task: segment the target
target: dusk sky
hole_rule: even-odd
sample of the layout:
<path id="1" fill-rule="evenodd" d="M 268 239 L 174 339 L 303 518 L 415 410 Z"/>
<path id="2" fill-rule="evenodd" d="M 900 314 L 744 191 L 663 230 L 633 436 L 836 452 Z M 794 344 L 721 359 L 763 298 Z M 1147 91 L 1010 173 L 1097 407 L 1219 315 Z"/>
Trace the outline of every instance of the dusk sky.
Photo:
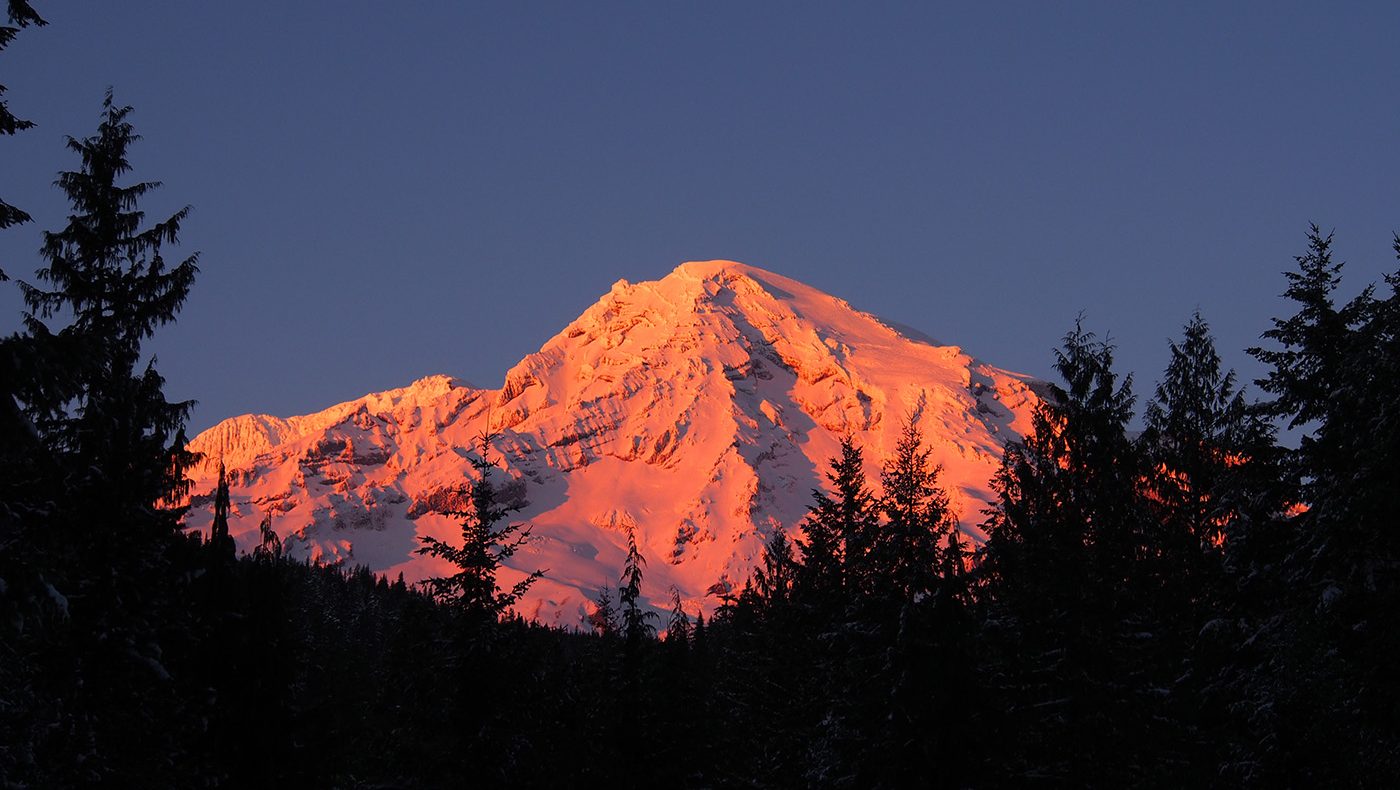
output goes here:
<path id="1" fill-rule="evenodd" d="M 1311 220 L 1335 230 L 1349 295 L 1397 266 L 1390 248 L 1400 215 L 1400 4 L 1198 3 L 935 4 L 931 3 L 364 3 L 34 3 L 50 26 L 25 30 L 0 58 L 10 109 L 39 127 L 0 141 L 0 197 L 32 213 L 37 222 L 0 233 L 0 268 L 30 280 L 42 231 L 62 227 L 67 206 L 53 178 L 78 164 L 62 142 L 95 133 L 103 92 L 110 83 L 144 139 L 131 151 L 135 177 L 166 183 L 144 206 L 153 218 L 190 203 L 182 251 L 201 251 L 201 273 L 180 318 L 152 342 L 172 398 L 198 398 L 191 434 L 235 413 L 301 414 L 439 372 L 495 388 L 508 368 L 577 316 L 617 279 L 657 280 L 683 261 L 729 258 L 788 275 L 1010 369 L 1050 378 L 1051 351 L 1081 310 L 1090 329 L 1113 337 L 1144 401 L 1167 359 L 1167 342 L 1198 306 L 1212 326 L 1226 361 L 1251 379 L 1259 369 L 1242 351 L 1290 307 L 1277 297 Z M 18 327 L 18 289 L 0 285 L 0 331 Z"/>

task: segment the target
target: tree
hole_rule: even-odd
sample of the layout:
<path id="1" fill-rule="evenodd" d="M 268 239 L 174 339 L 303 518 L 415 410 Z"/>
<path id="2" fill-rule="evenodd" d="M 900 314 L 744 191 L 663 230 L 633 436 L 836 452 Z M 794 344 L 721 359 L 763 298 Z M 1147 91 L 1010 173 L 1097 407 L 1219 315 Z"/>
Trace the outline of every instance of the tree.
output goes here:
<path id="1" fill-rule="evenodd" d="M 531 585 L 544 575 L 545 570 L 535 570 L 506 591 L 499 589 L 497 574 L 504 562 L 530 540 L 531 529 L 521 522 L 499 523 L 509 515 L 524 508 L 524 500 L 506 501 L 490 478 L 496 467 L 491 459 L 491 444 L 498 437 L 485 432 L 478 439 L 478 452 L 470 462 L 476 476 L 468 485 L 469 510 L 450 511 L 446 514 L 461 519 L 462 546 L 456 546 L 430 536 L 419 537 L 423 545 L 417 553 L 446 560 L 458 569 L 451 576 L 428 579 L 425 583 L 434 598 L 455 608 L 473 618 L 495 621 L 523 595 Z"/>
<path id="2" fill-rule="evenodd" d="M 89 482 L 100 486 L 104 503 L 133 515 L 143 514 L 155 503 L 176 501 L 188 491 L 184 473 L 195 459 L 184 450 L 183 424 L 194 402 L 167 403 L 153 358 L 141 368 L 141 344 L 160 326 L 172 322 L 187 297 L 197 271 L 198 253 L 168 267 L 162 249 L 178 242 L 180 226 L 191 211 L 188 206 L 143 230 L 139 200 L 161 184 L 147 181 L 119 187 L 116 180 L 132 170 L 127 157 L 130 146 L 140 139 L 127 119 L 132 108 L 116 106 L 108 90 L 97 135 L 81 140 L 68 137 L 68 148 L 81 157 L 81 170 L 60 173 L 57 184 L 67 193 L 74 209 L 64 230 L 45 233 L 41 254 L 47 263 L 36 275 L 48 288 L 21 283 L 27 308 L 24 324 L 38 343 L 69 352 L 71 397 L 56 400 L 31 397 L 25 405 L 53 451 L 78 459 Z M 53 339 L 43 321 L 62 312 L 71 314 L 71 322 Z M 176 528 L 179 510 L 169 510 L 158 526 L 165 532 Z"/>
<path id="3" fill-rule="evenodd" d="M 588 623 L 598 635 L 607 638 L 615 637 L 619 632 L 618 616 L 610 590 L 610 585 L 602 585 L 594 602 L 594 611 L 588 615 Z"/>
<path id="4" fill-rule="evenodd" d="M 1023 764 L 1005 766 L 1011 778 L 1047 771 L 1063 780 L 1089 776 L 1096 759 L 1106 766 L 1124 764 L 1114 752 L 1139 742 L 1136 727 L 1153 713 L 1121 679 L 1139 674 L 1131 665 L 1142 660 L 1146 644 L 1132 635 L 1152 632 L 1141 595 L 1139 561 L 1155 549 L 1147 545 L 1139 487 L 1142 465 L 1126 430 L 1132 414 L 1131 376 L 1120 381 L 1113 369 L 1113 348 L 1076 324 L 1056 354 L 1056 368 L 1063 381 L 1035 409 L 1031 433 L 1008 445 L 992 486 L 997 498 L 984 525 L 988 535 L 978 570 L 984 617 L 982 674 L 993 701 L 987 707 L 1003 720 L 987 724 L 1024 741 Z"/>
<path id="5" fill-rule="evenodd" d="M 44 234 L 37 284 L 20 283 L 25 302 L 24 333 L 4 339 L 0 362 L 5 507 L 0 510 L 0 542 L 23 547 L 19 556 L 0 556 L 6 583 L 38 590 L 64 603 L 64 617 L 22 634 L 23 658 L 42 674 L 45 700 L 33 710 L 52 712 L 53 721 L 35 720 L 30 731 L 42 741 L 19 747 L 44 751 L 55 738 L 84 744 L 93 758 L 66 775 L 58 768 L 33 785 L 64 785 L 92 781 L 81 777 L 136 775 L 135 765 L 174 765 L 179 760 L 178 731 L 199 703 L 175 695 L 172 671 L 197 628 L 188 598 L 196 560 L 180 527 L 187 468 L 197 459 L 187 450 L 183 424 L 192 402 L 169 403 L 154 359 L 143 359 L 142 343 L 178 315 L 197 274 L 197 254 L 170 265 L 164 256 L 177 242 L 188 207 L 148 227 L 139 203 L 159 182 L 119 183 L 130 173 L 129 150 L 139 138 L 128 119 L 132 108 L 116 105 L 108 91 L 96 135 L 66 142 L 80 160 L 78 169 L 60 173 L 57 182 L 72 206 L 64 228 Z M 57 318 L 67 322 L 55 333 L 45 321 Z"/>
<path id="6" fill-rule="evenodd" d="M 1259 525 L 1279 513 L 1281 489 L 1273 427 L 1248 405 L 1241 392 L 1235 389 L 1234 371 L 1224 371 L 1207 324 L 1197 311 L 1184 328 L 1182 342 L 1170 342 L 1170 362 L 1144 414 L 1145 429 L 1141 440 L 1148 467 L 1148 485 L 1153 506 L 1157 511 L 1155 544 L 1163 550 L 1156 554 L 1160 582 L 1176 590 L 1175 597 L 1204 595 L 1213 587 L 1227 537 L 1243 539 L 1250 524 Z"/>
<path id="7" fill-rule="evenodd" d="M 763 548 L 760 564 L 753 572 L 753 586 L 763 609 L 768 612 L 785 609 L 791 598 L 793 583 L 798 566 L 793 550 L 792 542 L 788 540 L 785 530 L 781 526 L 777 526 Z"/>
<path id="8" fill-rule="evenodd" d="M 675 648 L 682 652 L 687 648 L 692 626 L 688 615 L 683 608 L 679 590 L 673 586 L 671 591 L 672 595 L 672 609 L 668 619 L 665 640 L 667 646 Z"/>
<path id="9" fill-rule="evenodd" d="M 26 0 L 8 0 L 8 17 L 9 25 L 0 26 L 0 50 L 4 49 L 14 40 L 20 29 L 30 26 L 43 26 L 48 23 L 38 15 Z M 0 135 L 13 135 L 19 131 L 33 128 L 33 122 L 15 117 L 9 109 L 8 103 L 4 98 L 6 87 L 0 84 Z M 31 221 L 31 217 L 24 211 L 0 200 L 0 230 Z M 0 281 L 7 279 L 3 269 L 0 269 Z"/>
<path id="10" fill-rule="evenodd" d="M 265 513 L 259 525 L 259 545 L 254 548 L 252 553 L 254 558 L 260 560 L 274 562 L 280 559 L 283 553 L 283 546 L 280 538 L 272 527 L 272 512 Z"/>
<path id="11" fill-rule="evenodd" d="M 230 495 L 225 465 L 220 461 L 214 503 L 214 514 L 211 525 L 208 543 L 217 556 L 232 558 L 235 552 L 235 546 L 229 530 L 228 515 L 230 508 Z"/>
<path id="12" fill-rule="evenodd" d="M 913 603 L 921 600 L 937 589 L 941 566 L 941 547 L 954 527 L 947 496 L 936 484 L 941 468 L 930 465 L 932 449 L 923 445 L 922 433 L 910 418 L 904 425 L 892 457 L 887 460 L 881 475 L 882 493 L 878 506 L 886 519 L 875 547 L 878 578 L 893 584 L 894 594 L 903 601 Z"/>
<path id="13" fill-rule="evenodd" d="M 622 632 L 626 641 L 628 656 L 635 656 L 643 641 L 655 636 L 655 629 L 649 621 L 657 618 L 656 612 L 644 610 L 640 602 L 643 571 L 646 562 L 637 545 L 634 528 L 629 527 L 627 531 L 628 548 L 623 570 L 620 580 L 619 597 L 622 608 Z"/>
<path id="14" fill-rule="evenodd" d="M 813 490 L 813 502 L 802 524 L 805 540 L 799 543 L 804 558 L 795 583 L 807 606 L 833 614 L 852 590 L 865 588 L 871 580 L 867 569 L 870 551 L 876 537 L 877 505 L 867 486 L 862 452 L 852 435 L 842 437 L 839 457 L 832 460 L 827 476 L 833 488 L 830 496 L 819 490 Z"/>

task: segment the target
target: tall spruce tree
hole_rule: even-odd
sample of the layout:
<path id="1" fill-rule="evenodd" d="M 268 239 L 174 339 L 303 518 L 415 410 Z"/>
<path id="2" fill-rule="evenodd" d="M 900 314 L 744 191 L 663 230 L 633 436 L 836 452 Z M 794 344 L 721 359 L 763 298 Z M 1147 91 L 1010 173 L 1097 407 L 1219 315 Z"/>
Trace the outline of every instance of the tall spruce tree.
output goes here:
<path id="1" fill-rule="evenodd" d="M 803 604 L 830 618 L 847 604 L 852 591 L 868 588 L 873 581 L 869 566 L 870 555 L 877 533 L 877 503 L 866 482 L 862 451 L 852 435 L 848 434 L 841 438 L 839 457 L 833 459 L 826 475 L 831 484 L 831 494 L 813 489 L 813 501 L 802 524 L 805 540 L 799 542 L 803 558 L 795 583 Z"/>
<path id="2" fill-rule="evenodd" d="M 1331 263 L 1331 235 L 1322 236 L 1315 225 L 1310 228 L 1308 253 L 1299 257 L 1285 294 L 1298 310 L 1263 335 L 1278 347 L 1249 351 L 1271 368 L 1259 385 L 1275 397 L 1269 411 L 1303 432 L 1292 465 L 1302 479 L 1304 507 L 1295 508 L 1282 561 L 1260 561 L 1254 551 L 1246 579 L 1273 578 L 1273 598 L 1252 600 L 1240 619 L 1254 628 L 1235 635 L 1233 661 L 1220 675 L 1244 738 L 1227 764 L 1232 776 L 1258 782 L 1334 783 L 1361 786 L 1385 783 L 1400 770 L 1400 685 L 1376 658 L 1400 650 L 1400 541 L 1396 528 L 1400 515 L 1393 493 L 1397 486 L 1395 394 L 1400 366 L 1400 271 L 1385 278 L 1391 293 L 1379 300 L 1370 286 L 1339 309 L 1332 298 L 1340 284 L 1342 263 Z M 1317 744 L 1321 748 L 1295 749 L 1297 743 Z"/>
<path id="3" fill-rule="evenodd" d="M 1181 342 L 1170 342 L 1170 362 L 1144 414 L 1145 429 L 1141 439 L 1149 469 L 1146 479 L 1157 515 L 1155 544 L 1162 549 L 1153 556 L 1161 583 L 1175 590 L 1174 597 L 1209 595 L 1217 584 L 1227 536 L 1243 540 L 1250 524 L 1259 525 L 1277 514 L 1281 489 L 1273 426 L 1251 409 L 1235 385 L 1234 371 L 1224 371 L 1207 324 L 1197 312 L 1184 328 Z"/>
<path id="4" fill-rule="evenodd" d="M 14 39 L 22 28 L 30 26 L 43 26 L 48 23 L 24 0 L 8 0 L 8 25 L 0 26 L 0 51 L 4 50 Z M 3 97 L 6 90 L 5 85 L 0 85 L 0 135 L 9 136 L 23 130 L 33 128 L 34 122 L 18 118 L 9 110 L 8 101 Z M 24 211 L 0 199 L 0 230 L 31 221 L 31 216 Z M 0 267 L 0 281 L 7 279 L 4 270 Z"/>
<path id="5" fill-rule="evenodd" d="M 129 150 L 139 138 L 128 119 L 132 109 L 116 105 L 108 91 L 96 135 L 67 142 L 80 161 L 79 169 L 60 173 L 57 182 L 72 204 L 66 227 L 45 234 L 36 284 L 22 282 L 25 332 L 4 342 L 5 439 L 21 436 L 23 456 L 2 453 L 6 479 L 23 479 L 23 489 L 1 509 L 16 517 L 3 531 L 14 529 L 27 555 L 21 575 L 0 567 L 8 580 L 39 583 L 52 600 L 64 601 L 64 616 L 24 638 L 26 657 L 40 667 L 48 697 L 41 708 L 56 717 L 32 728 L 40 742 L 23 746 L 37 754 L 56 748 L 53 739 L 90 743 L 92 759 L 78 766 L 55 760 L 33 782 L 41 786 L 81 783 L 91 776 L 135 777 L 144 763 L 154 784 L 181 756 L 179 728 L 170 725 L 198 704 L 173 695 L 172 671 L 193 629 L 187 600 L 189 573 L 176 503 L 187 492 L 186 470 L 195 459 L 187 449 L 182 426 L 191 404 L 168 402 L 154 360 L 143 360 L 142 343 L 177 316 L 197 273 L 196 255 L 169 265 L 163 255 L 176 243 L 188 207 L 149 227 L 139 205 L 158 182 L 118 183 L 130 173 Z M 65 321 L 55 333 L 45 321 Z"/>
<path id="6" fill-rule="evenodd" d="M 1132 672 L 1124 665 L 1140 655 L 1124 649 L 1136 633 L 1151 633 L 1143 621 L 1139 560 L 1150 552 L 1139 494 L 1142 465 L 1126 430 L 1132 414 L 1131 376 L 1120 381 L 1113 367 L 1112 347 L 1077 324 L 1056 353 L 1056 368 L 1063 380 L 1035 410 L 1031 434 L 1009 445 L 992 486 L 997 498 L 984 525 L 989 537 L 981 552 L 981 593 L 987 612 L 982 637 L 987 655 L 982 668 L 996 722 L 987 725 L 1001 728 L 1024 745 L 1014 757 L 1025 762 L 1003 765 L 1010 781 L 1027 781 L 1032 775 L 1047 774 L 1061 781 L 1082 781 L 1092 776 L 1111 783 L 1115 766 L 1124 780 L 1132 774 L 1132 756 L 1124 756 L 1134 724 L 1149 714 L 1137 706 L 1134 687 L 1121 681 Z"/>
<path id="7" fill-rule="evenodd" d="M 53 451 L 78 459 L 85 484 L 97 486 L 106 510 L 117 509 L 141 523 L 154 524 L 158 534 L 176 528 L 179 510 L 157 520 L 143 518 L 155 504 L 179 499 L 188 489 L 184 473 L 193 460 L 184 449 L 183 424 L 194 402 L 167 403 L 162 391 L 163 381 L 151 360 L 141 366 L 141 345 L 159 326 L 172 322 L 187 297 L 197 271 L 197 253 L 171 266 L 164 257 L 164 248 L 177 243 L 180 227 L 190 212 L 189 206 L 144 229 L 140 200 L 161 184 L 153 181 L 120 186 L 116 181 L 131 171 L 127 151 L 139 138 L 127 118 L 132 108 L 117 106 L 108 90 L 97 135 L 80 140 L 69 137 L 67 147 L 81 158 L 82 169 L 60 173 L 57 183 L 68 195 L 74 209 L 65 229 L 45 233 L 41 253 L 47 264 L 36 272 L 41 285 L 20 284 L 28 307 L 24 323 L 35 338 L 46 340 L 52 337 L 43 321 L 64 312 L 72 319 L 58 334 L 67 344 L 53 346 L 72 351 L 70 376 L 76 373 L 76 388 L 68 400 L 30 400 L 25 405 Z M 98 534 L 98 541 L 105 544 L 114 536 Z"/>
<path id="8" fill-rule="evenodd" d="M 477 454 L 469 460 L 476 477 L 468 482 L 469 509 L 450 512 L 446 514 L 461 519 L 461 547 L 430 536 L 419 537 L 423 545 L 417 553 L 449 561 L 457 570 L 453 575 L 428 579 L 425 583 L 434 597 L 474 619 L 492 621 L 499 619 L 546 571 L 542 569 L 534 570 L 507 590 L 500 589 L 497 575 L 504 562 L 531 539 L 531 530 L 525 523 L 501 521 L 526 506 L 522 498 L 503 498 L 502 491 L 491 480 L 496 468 L 491 456 L 495 434 L 485 433 L 478 437 Z"/>
<path id="9" fill-rule="evenodd" d="M 646 561 L 637 544 L 634 529 L 627 529 L 628 546 L 622 574 L 620 578 L 619 598 L 622 609 L 622 632 L 627 644 L 629 655 L 639 651 L 642 643 L 655 635 L 655 628 L 649 622 L 657 617 L 656 613 L 644 608 L 641 602 L 641 591 Z"/>
<path id="10" fill-rule="evenodd" d="M 911 603 L 927 598 L 937 588 L 942 566 L 942 547 L 954 527 L 947 496 L 936 483 L 941 469 L 931 464 L 932 448 L 924 446 L 922 433 L 911 418 L 903 426 L 892 457 L 887 461 L 881 474 L 882 494 L 879 505 L 885 519 L 876 544 L 878 576 L 892 584 L 895 596 Z"/>

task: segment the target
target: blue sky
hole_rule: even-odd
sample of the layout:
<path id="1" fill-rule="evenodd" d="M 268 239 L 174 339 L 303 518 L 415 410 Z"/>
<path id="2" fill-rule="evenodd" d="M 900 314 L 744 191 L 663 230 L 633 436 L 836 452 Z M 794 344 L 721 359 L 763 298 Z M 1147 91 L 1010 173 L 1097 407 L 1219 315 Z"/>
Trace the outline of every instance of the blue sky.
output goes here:
<path id="1" fill-rule="evenodd" d="M 618 280 L 657 279 L 683 260 L 731 258 L 787 274 L 1012 369 L 1049 377 L 1051 350 L 1081 310 L 1090 329 L 1111 335 L 1145 398 L 1166 360 L 1166 343 L 1198 306 L 1214 327 L 1225 359 L 1249 377 L 1259 370 L 1242 352 L 1287 306 L 1277 298 L 1310 220 L 1336 229 L 1351 292 L 1397 267 L 1389 248 L 1400 221 L 1400 5 L 1393 3 L 907 3 L 171 3 L 35 3 L 52 24 L 24 32 L 0 57 L 11 109 L 40 127 L 0 141 L 0 196 L 34 213 L 37 223 L 0 233 L 0 264 L 14 277 L 34 270 L 40 230 L 61 227 L 67 205 L 51 183 L 57 170 L 75 167 L 62 139 L 94 132 L 103 91 L 112 84 L 145 139 L 131 152 L 137 176 L 166 182 L 146 206 L 152 215 L 192 203 L 183 249 L 202 251 L 202 273 L 181 318 L 153 342 L 172 397 L 198 398 L 195 430 L 238 412 L 302 413 L 440 371 L 489 387 Z M 20 304 L 11 282 L 0 287 L 0 331 L 15 329 Z"/>

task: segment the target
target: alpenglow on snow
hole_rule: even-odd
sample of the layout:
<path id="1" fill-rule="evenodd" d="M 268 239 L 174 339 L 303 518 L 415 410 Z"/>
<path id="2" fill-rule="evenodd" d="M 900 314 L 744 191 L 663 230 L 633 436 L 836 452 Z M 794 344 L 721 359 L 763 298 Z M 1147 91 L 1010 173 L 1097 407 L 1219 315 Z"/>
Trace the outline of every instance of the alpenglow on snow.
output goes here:
<path id="1" fill-rule="evenodd" d="M 523 615 L 570 627 L 582 624 L 600 587 L 616 584 L 631 528 L 648 562 L 645 596 L 656 609 L 667 608 L 672 585 L 690 611 L 719 604 L 707 591 L 717 584 L 742 584 L 760 555 L 762 544 L 778 525 L 795 530 L 847 432 L 863 447 L 872 486 L 906 419 L 914 419 L 930 446 L 964 534 L 980 543 L 979 521 L 1004 444 L 1028 429 L 1037 397 L 1029 377 L 999 369 L 903 327 L 879 319 L 800 282 L 740 262 L 687 262 L 656 282 L 618 283 L 593 306 L 507 373 L 501 389 L 474 389 L 445 376 L 434 376 L 299 417 L 246 415 L 222 421 L 190 442 L 206 459 L 194 472 L 189 528 L 208 531 L 218 463 L 227 465 L 231 486 L 230 529 L 243 551 L 256 544 L 265 513 L 293 556 L 358 565 L 413 581 L 448 572 L 416 552 L 421 534 L 458 541 L 458 523 L 440 512 L 458 505 L 481 434 L 498 434 L 491 450 L 501 470 L 494 480 L 524 494 L 529 505 L 516 517 L 533 525 L 533 541 L 511 558 L 500 580 L 505 586 L 538 567 L 549 571 L 518 607 Z"/>

